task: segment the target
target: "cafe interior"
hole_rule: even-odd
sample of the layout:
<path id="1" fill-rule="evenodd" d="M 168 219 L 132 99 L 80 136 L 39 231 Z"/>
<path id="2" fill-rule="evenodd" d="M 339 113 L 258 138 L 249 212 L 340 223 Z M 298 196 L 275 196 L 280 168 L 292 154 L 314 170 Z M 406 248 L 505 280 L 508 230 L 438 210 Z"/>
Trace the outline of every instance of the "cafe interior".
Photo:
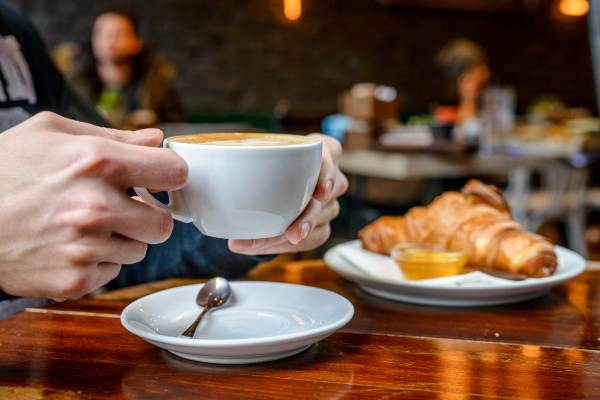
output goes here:
<path id="1" fill-rule="evenodd" d="M 209 133 L 308 134 L 320 132 L 342 143 L 338 166 L 350 184 L 339 198 L 339 215 L 330 222 L 330 237 L 315 249 L 281 253 L 231 281 L 235 301 L 207 314 L 199 345 L 190 345 L 175 336 L 192 323 L 205 305 L 191 301 L 210 276 L 178 277 L 114 290 L 100 289 L 87 296 L 27 310 L 0 322 L 0 398 L 165 398 L 191 396 L 220 399 L 262 398 L 551 399 L 600 398 L 600 0 L 221 0 L 124 0 L 119 2 L 64 0 L 7 0 L 37 28 L 56 67 L 112 126 L 122 129 L 160 128 L 166 137 Z M 152 71 L 133 86 L 108 72 L 89 70 L 101 57 L 99 20 L 108 13 L 126 19 L 138 41 L 129 43 Z M 259 307 L 269 302 L 300 311 L 281 312 Z M 231 311 L 243 301 L 251 303 L 242 315 Z M 265 285 L 269 284 L 295 284 L 284 289 Z"/>

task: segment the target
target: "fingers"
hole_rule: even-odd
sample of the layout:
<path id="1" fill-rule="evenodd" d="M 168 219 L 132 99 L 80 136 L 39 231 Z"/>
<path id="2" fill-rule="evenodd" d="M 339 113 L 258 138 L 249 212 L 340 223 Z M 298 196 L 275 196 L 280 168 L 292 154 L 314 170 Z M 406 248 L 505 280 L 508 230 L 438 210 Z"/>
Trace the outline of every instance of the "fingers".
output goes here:
<path id="1" fill-rule="evenodd" d="M 126 264 L 131 264 L 139 261 L 143 259 L 146 253 L 147 247 L 146 243 L 130 239 L 118 234 L 113 233 L 108 235 L 101 231 L 96 231 L 88 234 L 84 234 L 82 238 L 71 243 L 67 248 L 67 256 L 73 268 L 89 268 L 103 263 Z"/>
<path id="2" fill-rule="evenodd" d="M 268 250 L 275 253 L 286 252 L 295 251 L 293 252 L 307 251 L 315 249 L 325 243 L 329 237 L 331 232 L 329 224 L 325 224 L 319 226 L 312 231 L 310 235 L 301 242 L 294 246 L 293 250 L 285 250 L 289 249 L 289 245 L 284 244 L 276 246 Z"/>
<path id="3" fill-rule="evenodd" d="M 336 176 L 335 185 L 332 192 L 329 197 L 328 202 L 332 199 L 336 199 L 342 195 L 346 192 L 349 186 L 348 180 L 338 167 L 336 167 Z"/>
<path id="4" fill-rule="evenodd" d="M 292 244 L 296 244 L 305 239 L 315 227 L 323 224 L 327 224 L 339 214 L 339 204 L 336 199 L 324 205 L 313 198 L 305 210 L 286 231 L 285 235 Z"/>
<path id="5" fill-rule="evenodd" d="M 57 298 L 57 297 L 55 298 L 51 298 L 51 300 L 54 300 L 56 302 L 63 302 L 69 299 L 67 298 L 69 297 L 63 297 Z"/>
<path id="6" fill-rule="evenodd" d="M 285 233 L 288 239 L 292 244 L 296 244 L 308 236 L 312 229 L 317 226 L 317 221 L 321 208 L 321 203 L 315 199 L 313 197 L 307 206 L 300 216 L 288 228 Z"/>
<path id="7" fill-rule="evenodd" d="M 333 200 L 322 207 L 321 212 L 317 221 L 317 227 L 324 224 L 328 224 L 339 215 L 340 209 L 340 205 L 337 200 Z"/>
<path id="8" fill-rule="evenodd" d="M 73 165 L 72 172 L 76 175 L 91 175 L 108 179 L 112 178 L 123 187 L 149 187 L 159 190 L 175 190 L 183 187 L 187 179 L 188 167 L 184 160 L 172 151 L 167 149 L 150 148 L 159 144 L 163 137 L 161 130 L 151 129 L 141 130 L 136 132 L 126 131 L 119 131 L 67 119 L 49 112 L 43 112 L 25 122 L 33 126 L 32 131 L 41 130 L 87 137 L 78 139 L 71 144 L 76 148 L 74 159 L 68 161 Z M 109 141 L 102 139 L 114 139 Z M 139 146 L 130 146 L 134 144 Z"/>
<path id="9" fill-rule="evenodd" d="M 285 233 L 276 237 L 261 239 L 246 239 L 242 240 L 234 239 L 230 239 L 228 243 L 230 250 L 237 253 L 252 254 L 268 254 L 261 251 L 279 244 L 289 242 Z"/>
<path id="10" fill-rule="evenodd" d="M 113 234 L 108 240 L 101 245 L 94 247 L 97 254 L 93 263 L 98 264 L 105 262 L 116 264 L 132 264 L 141 261 L 145 256 L 147 249 L 147 243 L 131 239 L 118 234 Z"/>
<path id="11" fill-rule="evenodd" d="M 123 144 L 94 137 L 80 138 L 77 143 L 72 143 L 72 159 L 68 162 L 70 174 L 68 177 L 72 179 L 87 177 L 101 178 L 102 180 L 110 182 L 121 188 L 138 187 L 148 187 L 158 190 L 177 190 L 184 186 L 188 175 L 188 165 L 183 159 L 170 149 L 142 147 Z"/>
<path id="12" fill-rule="evenodd" d="M 161 130 L 153 128 L 145 129 L 134 131 L 126 131 L 107 128 L 101 128 L 105 131 L 109 138 L 122 143 L 150 147 L 157 147 L 162 143 L 163 137 L 163 133 Z"/>
<path id="13" fill-rule="evenodd" d="M 73 291 L 87 289 L 104 279 L 107 274 L 106 269 L 99 271 L 95 271 L 100 266 L 108 266 L 111 271 L 114 265 L 131 264 L 141 261 L 145 256 L 148 244 L 130 239 L 118 234 L 112 234 L 107 239 L 97 235 L 90 235 L 68 246 L 68 258 L 70 262 L 69 270 L 62 272 L 66 276 L 62 280 L 66 286 L 62 289 L 69 292 L 69 297 L 74 297 Z M 100 277 L 95 277 L 100 273 Z M 113 279 L 114 277 L 105 279 Z M 105 284 L 101 282 L 99 285 Z"/>
<path id="14" fill-rule="evenodd" d="M 322 227 L 326 225 L 329 232 L 329 222 L 336 217 L 339 213 L 340 208 L 339 203 L 335 200 L 321 207 L 315 223 L 316 228 L 311 230 L 307 237 L 298 243 L 293 243 L 289 238 L 287 233 L 273 238 L 245 240 L 229 240 L 229 247 L 231 251 L 250 255 L 265 254 L 272 254 L 280 252 L 292 252 L 311 250 L 320 245 L 327 239 L 328 235 L 324 239 L 320 236 L 323 232 Z M 302 221 L 302 216 L 296 221 L 297 222 Z M 317 240 L 312 240 L 315 235 Z M 283 251 L 278 250 L 285 249 Z"/>
<path id="15" fill-rule="evenodd" d="M 116 277 L 120 271 L 121 265 L 113 263 L 105 262 L 95 266 L 71 268 L 57 273 L 51 281 L 47 282 L 46 288 L 47 291 L 43 297 L 50 298 L 57 301 L 63 301 L 69 298 L 83 296 L 104 285 Z"/>
<path id="16" fill-rule="evenodd" d="M 329 153 L 334 161 L 337 163 L 342 153 L 342 148 L 340 142 L 334 138 L 320 133 L 313 133 L 306 136 L 321 140 L 323 143 L 323 147 L 327 147 Z"/>
<path id="17" fill-rule="evenodd" d="M 188 166 L 186 162 L 172 150 L 159 148 L 135 147 L 115 144 L 115 152 L 114 156 L 118 164 L 117 171 L 118 181 L 122 187 L 126 188 L 131 187 L 147 187 L 159 191 L 163 191 L 176 190 L 182 188 L 186 183 L 188 175 Z"/>
<path id="18" fill-rule="evenodd" d="M 56 301 L 63 301 L 69 298 L 83 296 L 104 285 L 117 276 L 122 264 L 131 264 L 142 260 L 146 254 L 147 244 L 121 236 L 113 233 L 107 240 L 92 235 L 70 246 L 69 251 L 70 266 L 55 274 L 45 285 L 47 292 L 44 297 L 49 297 Z"/>
<path id="19" fill-rule="evenodd" d="M 70 227 L 70 232 L 69 240 L 76 242 L 82 239 L 98 240 L 98 237 L 107 238 L 114 233 L 136 241 L 152 244 L 161 243 L 168 239 L 172 231 L 174 223 L 170 213 L 166 210 L 156 206 L 145 203 L 138 198 L 130 198 L 126 194 L 106 188 L 102 194 L 96 194 L 91 190 L 89 198 L 82 201 L 75 201 L 65 206 L 73 209 L 56 221 L 63 226 Z M 102 259 L 95 262 L 108 261 L 108 259 Z"/>
<path id="20" fill-rule="evenodd" d="M 143 202 L 136 198 L 131 198 L 124 196 L 118 202 L 119 206 L 114 208 L 119 210 L 119 213 L 115 220 L 110 222 L 109 230 L 125 237 L 124 239 L 151 244 L 157 244 L 166 241 L 169 237 L 172 231 L 174 224 L 171 214 L 167 211 L 161 208 Z M 136 256 L 129 255 L 136 258 L 140 250 L 137 243 L 123 242 L 117 248 L 122 250 L 122 254 L 133 249 L 137 249 Z M 119 262 L 120 258 L 116 259 L 109 259 L 101 261 Z M 127 264 L 139 261 L 139 260 L 128 262 L 124 261 L 120 263 Z M 115 246 L 118 240 L 113 238 Z"/>
<path id="21" fill-rule="evenodd" d="M 320 134 L 312 134 L 308 136 L 322 140 L 323 144 L 321 170 L 315 191 L 312 196 L 323 203 L 329 199 L 330 199 L 336 185 L 337 178 L 342 175 L 337 165 L 342 152 L 341 144 L 336 139 Z"/>
<path id="22" fill-rule="evenodd" d="M 330 227 L 328 223 L 317 227 L 303 240 L 299 243 L 295 245 L 289 242 L 285 234 L 275 238 L 264 239 L 266 244 L 261 247 L 249 250 L 241 250 L 238 246 L 238 241 L 230 240 L 229 243 L 229 247 L 231 251 L 248 255 L 255 255 L 274 254 L 305 251 L 314 249 L 322 245 L 329 238 L 330 232 Z"/>
<path id="23" fill-rule="evenodd" d="M 147 129 L 136 131 L 124 131 L 108 128 L 101 127 L 65 118 L 50 112 L 42 112 L 32 118 L 30 123 L 44 129 L 75 135 L 82 135 L 102 137 L 114 140 L 123 143 L 151 147 L 156 147 L 163 141 L 163 133 L 158 129 Z"/>
<path id="24" fill-rule="evenodd" d="M 116 278 L 120 271 L 122 265 L 118 264 L 109 262 L 102 262 L 96 267 L 94 272 L 93 277 L 90 281 L 89 286 L 84 293 L 86 294 L 106 284 L 112 280 Z"/>

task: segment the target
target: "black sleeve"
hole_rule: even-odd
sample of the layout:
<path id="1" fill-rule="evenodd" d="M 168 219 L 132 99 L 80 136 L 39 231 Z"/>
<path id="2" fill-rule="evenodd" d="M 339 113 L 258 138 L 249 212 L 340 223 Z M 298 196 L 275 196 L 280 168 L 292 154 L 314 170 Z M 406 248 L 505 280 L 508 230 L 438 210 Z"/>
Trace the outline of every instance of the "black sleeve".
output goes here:
<path id="1" fill-rule="evenodd" d="M 0 292 L 0 302 L 7 300 L 13 299 L 15 296 L 10 295 L 5 293 L 1 291 Z"/>
<path id="2" fill-rule="evenodd" d="M 5 107 L 19 106 L 33 115 L 42 111 L 50 111 L 69 118 L 101 126 L 108 126 L 107 122 L 97 113 L 94 107 L 84 100 L 64 78 L 55 66 L 48 55 L 44 44 L 40 36 L 34 27 L 11 7 L 4 2 L 0 0 L 0 36 L 14 36 L 19 44 L 21 52 L 29 68 L 35 89 L 36 101 L 32 103 L 25 100 L 9 101 L 4 103 Z"/>
<path id="3" fill-rule="evenodd" d="M 110 126 L 97 112 L 91 103 L 87 102 L 83 97 L 59 72 L 54 65 L 52 65 L 59 77 L 57 78 L 61 88 L 59 92 L 61 93 L 60 110 L 59 114 L 67 118 L 92 124 L 97 126 L 110 127 Z"/>

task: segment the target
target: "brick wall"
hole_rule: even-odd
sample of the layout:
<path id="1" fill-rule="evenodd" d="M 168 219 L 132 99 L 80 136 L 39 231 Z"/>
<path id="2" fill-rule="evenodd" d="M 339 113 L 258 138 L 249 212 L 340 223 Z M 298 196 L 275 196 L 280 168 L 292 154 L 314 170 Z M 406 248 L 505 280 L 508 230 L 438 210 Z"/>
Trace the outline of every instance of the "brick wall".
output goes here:
<path id="1" fill-rule="evenodd" d="M 442 11 L 383 6 L 372 0 L 303 0 L 303 17 L 293 24 L 282 19 L 282 0 L 121 0 L 120 4 L 127 4 L 139 12 L 142 33 L 148 44 L 161 53 L 179 69 L 176 86 L 188 110 L 249 112 L 270 111 L 277 100 L 288 99 L 295 109 L 307 114 L 322 115 L 335 110 L 337 92 L 357 82 L 372 81 L 396 87 L 401 92 L 405 108 L 424 111 L 430 102 L 440 98 L 444 84 L 442 76 L 432 61 L 437 51 L 447 41 L 460 36 L 475 40 L 487 48 L 495 79 L 502 84 L 514 86 L 518 92 L 519 108 L 523 109 L 535 96 L 546 93 L 558 94 L 571 106 L 587 106 L 595 111 L 595 97 L 585 18 L 573 19 L 559 18 L 549 5 L 535 16 L 490 14 Z M 99 5 L 116 2 L 84 0 L 9 0 L 36 23 L 49 48 L 64 40 L 81 41 L 88 37 L 93 16 Z"/>

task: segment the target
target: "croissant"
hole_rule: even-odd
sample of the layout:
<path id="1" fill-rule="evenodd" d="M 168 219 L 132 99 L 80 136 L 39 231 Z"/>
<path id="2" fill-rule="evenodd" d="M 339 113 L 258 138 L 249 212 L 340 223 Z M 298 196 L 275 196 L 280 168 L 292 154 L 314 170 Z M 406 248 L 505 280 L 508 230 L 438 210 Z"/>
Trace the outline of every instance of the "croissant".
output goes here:
<path id="1" fill-rule="evenodd" d="M 428 243 L 444 245 L 451 250 L 461 250 L 467 253 L 470 265 L 503 270 L 524 274 L 531 277 L 546 277 L 553 274 L 557 266 L 557 257 L 550 241 L 536 234 L 527 231 L 516 221 L 511 218 L 510 209 L 502 194 L 496 187 L 484 184 L 477 180 L 471 180 L 458 192 L 446 192 L 439 196 L 428 207 L 414 207 L 403 217 L 384 216 L 362 229 L 358 235 L 365 249 L 375 252 L 389 255 L 392 247 L 400 243 Z"/>

